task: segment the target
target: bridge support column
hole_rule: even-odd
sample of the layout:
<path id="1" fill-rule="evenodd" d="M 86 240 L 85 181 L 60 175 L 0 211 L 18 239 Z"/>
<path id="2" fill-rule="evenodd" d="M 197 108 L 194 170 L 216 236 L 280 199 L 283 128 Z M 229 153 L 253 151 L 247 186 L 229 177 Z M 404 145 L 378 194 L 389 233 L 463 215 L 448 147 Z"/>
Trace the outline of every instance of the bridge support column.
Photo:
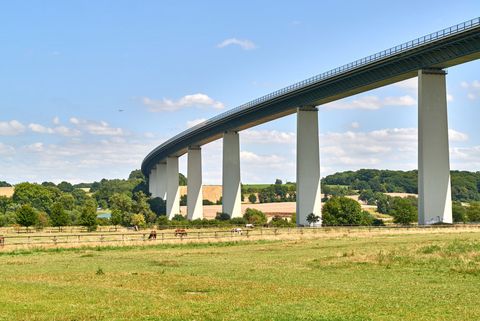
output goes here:
<path id="1" fill-rule="evenodd" d="M 241 206 L 241 194 L 240 171 L 240 156 L 239 135 L 237 132 L 229 131 L 224 133 L 223 142 L 223 174 L 222 181 L 223 179 L 222 192 L 222 212 L 229 214 L 231 218 L 242 217 Z"/>
<path id="2" fill-rule="evenodd" d="M 166 169 L 167 179 L 167 193 L 166 212 L 168 219 L 172 219 L 175 214 L 180 214 L 179 197 L 179 166 L 178 157 L 174 156 L 172 157 L 167 157 Z"/>
<path id="3" fill-rule="evenodd" d="M 297 109 L 297 150 L 296 154 L 297 162 L 297 190 L 296 213 L 296 221 L 297 225 L 309 226 L 306 219 L 309 214 L 313 213 L 321 218 L 320 171 L 319 140 L 318 119 L 318 111 L 316 107 L 302 107 Z"/>
<path id="4" fill-rule="evenodd" d="M 156 171 L 156 167 L 154 165 L 151 170 L 148 178 L 149 186 L 148 188 L 152 198 L 155 197 L 156 197 L 157 191 L 156 183 L 157 183 L 156 179 L 157 175 Z"/>
<path id="5" fill-rule="evenodd" d="M 187 218 L 190 220 L 200 219 L 203 218 L 203 205 L 202 182 L 202 172 L 201 149 L 199 146 L 193 146 L 188 148 L 188 154 L 187 175 L 188 179 L 187 202 Z"/>
<path id="6" fill-rule="evenodd" d="M 166 200 L 167 188 L 167 166 L 166 162 L 162 162 L 156 165 L 156 197 L 159 197 L 163 199 L 161 200 Z"/>
<path id="7" fill-rule="evenodd" d="M 418 188 L 419 195 L 418 204 L 418 223 L 424 225 L 439 222 L 452 223 L 452 211 L 449 152 L 447 108 L 446 91 L 446 72 L 442 70 L 420 70 L 418 74 Z"/>

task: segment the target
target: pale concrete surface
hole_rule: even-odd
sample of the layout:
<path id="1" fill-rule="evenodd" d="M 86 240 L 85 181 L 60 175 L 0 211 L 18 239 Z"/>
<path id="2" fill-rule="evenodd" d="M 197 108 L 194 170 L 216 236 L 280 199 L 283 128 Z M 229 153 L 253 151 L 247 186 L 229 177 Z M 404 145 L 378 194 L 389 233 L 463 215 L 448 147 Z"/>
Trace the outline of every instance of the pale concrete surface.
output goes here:
<path id="1" fill-rule="evenodd" d="M 445 72 L 441 70 L 419 70 L 418 75 L 418 177 L 419 198 L 418 217 L 418 224 L 431 224 L 439 222 L 452 223 L 452 208 L 450 175 L 447 106 Z"/>

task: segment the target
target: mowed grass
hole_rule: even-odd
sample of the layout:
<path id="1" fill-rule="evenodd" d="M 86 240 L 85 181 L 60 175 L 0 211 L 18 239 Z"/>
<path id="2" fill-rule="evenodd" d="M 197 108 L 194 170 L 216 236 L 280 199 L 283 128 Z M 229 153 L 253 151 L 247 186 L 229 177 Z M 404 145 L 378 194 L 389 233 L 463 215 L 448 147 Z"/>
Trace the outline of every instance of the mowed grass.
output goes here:
<path id="1" fill-rule="evenodd" d="M 480 232 L 439 233 L 432 234 L 376 235 L 364 237 L 343 237 L 290 241 L 233 242 L 213 244 L 161 245 L 145 247 L 78 249 L 16 252 L 0 255 L 0 320 L 441 320 L 480 320 Z"/>

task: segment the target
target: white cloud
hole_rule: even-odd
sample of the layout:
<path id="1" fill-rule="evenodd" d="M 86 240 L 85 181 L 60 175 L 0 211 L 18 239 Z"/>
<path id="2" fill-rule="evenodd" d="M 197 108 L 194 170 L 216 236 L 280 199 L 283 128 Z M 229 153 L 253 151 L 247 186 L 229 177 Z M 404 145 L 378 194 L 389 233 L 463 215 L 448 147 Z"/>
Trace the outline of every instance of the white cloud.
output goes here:
<path id="1" fill-rule="evenodd" d="M 449 135 L 449 140 L 452 141 L 465 141 L 469 138 L 467 134 L 457 131 L 453 129 L 449 129 L 448 133 Z"/>
<path id="2" fill-rule="evenodd" d="M 187 128 L 190 128 L 195 126 L 207 120 L 204 118 L 199 118 L 201 119 L 190 120 L 192 121 L 187 121 L 186 124 Z"/>
<path id="3" fill-rule="evenodd" d="M 54 125 L 58 125 L 60 124 L 60 120 L 58 116 L 55 116 L 52 120 L 52 121 Z"/>
<path id="4" fill-rule="evenodd" d="M 27 126 L 34 132 L 39 133 L 44 133 L 53 134 L 54 132 L 52 128 L 45 127 L 39 124 L 32 123 Z"/>
<path id="5" fill-rule="evenodd" d="M 77 125 L 80 123 L 80 120 L 74 117 L 71 117 L 70 120 L 71 123 Z"/>
<path id="6" fill-rule="evenodd" d="M 396 87 L 406 90 L 412 94 L 416 94 L 418 91 L 418 77 L 414 77 L 406 80 L 395 83 L 393 86 Z"/>
<path id="7" fill-rule="evenodd" d="M 476 100 L 479 96 L 480 98 L 480 82 L 479 80 L 475 80 L 471 82 L 470 83 L 466 81 L 462 81 L 460 85 L 461 85 L 461 87 L 467 90 L 467 98 L 471 100 Z"/>
<path id="8" fill-rule="evenodd" d="M 25 127 L 23 124 L 16 120 L 10 120 L 12 121 L 8 121 L 0 122 L 0 136 L 12 136 L 17 135 L 25 131 Z"/>
<path id="9" fill-rule="evenodd" d="M 82 135 L 80 131 L 76 129 L 72 129 L 65 126 L 58 126 L 54 128 L 45 127 L 45 126 L 38 124 L 32 123 L 28 125 L 29 129 L 34 132 L 44 134 L 60 134 L 58 135 L 69 137 L 78 136 Z"/>
<path id="10" fill-rule="evenodd" d="M 24 146 L 25 150 L 32 152 L 43 152 L 44 150 L 44 144 L 40 142 L 36 142 L 38 143 L 29 144 L 31 145 Z"/>
<path id="11" fill-rule="evenodd" d="M 242 142 L 250 143 L 263 144 L 269 144 L 273 143 L 286 144 L 295 143 L 296 134 L 292 132 L 283 132 L 275 130 L 259 130 L 249 129 L 241 132 L 241 138 Z"/>
<path id="12" fill-rule="evenodd" d="M 15 154 L 15 148 L 11 146 L 0 142 L 0 155 L 5 156 L 10 156 L 14 154 Z"/>
<path id="13" fill-rule="evenodd" d="M 352 129 L 356 129 L 360 128 L 360 126 L 359 122 L 352 122 L 350 125 L 350 126 Z"/>
<path id="14" fill-rule="evenodd" d="M 74 124 L 80 129 L 92 135 L 109 136 L 122 136 L 127 135 L 122 128 L 111 127 L 107 122 L 103 121 L 98 122 L 96 121 L 82 120 L 75 117 L 70 118 L 70 123 Z"/>
<path id="15" fill-rule="evenodd" d="M 356 109 L 373 110 L 377 110 L 383 107 L 390 106 L 415 106 L 417 103 L 416 99 L 409 95 L 407 95 L 396 97 L 389 97 L 381 98 L 377 96 L 362 96 L 358 98 L 351 100 L 341 100 L 332 102 L 324 105 L 322 108 L 333 109 Z"/>
<path id="16" fill-rule="evenodd" d="M 219 48 L 223 48 L 232 45 L 236 45 L 240 47 L 244 50 L 252 50 L 256 48 L 257 47 L 252 41 L 245 39 L 243 40 L 235 38 L 228 38 L 223 41 L 216 46 Z"/>
<path id="17" fill-rule="evenodd" d="M 145 106 L 149 107 L 149 111 L 153 112 L 170 111 L 170 112 L 179 110 L 183 108 L 192 107 L 211 107 L 215 109 L 222 109 L 225 107 L 223 103 L 219 101 L 213 99 L 207 95 L 202 93 L 195 94 L 189 95 L 184 96 L 179 99 L 175 101 L 170 99 L 164 98 L 161 100 L 154 100 L 145 96 L 142 101 Z"/>

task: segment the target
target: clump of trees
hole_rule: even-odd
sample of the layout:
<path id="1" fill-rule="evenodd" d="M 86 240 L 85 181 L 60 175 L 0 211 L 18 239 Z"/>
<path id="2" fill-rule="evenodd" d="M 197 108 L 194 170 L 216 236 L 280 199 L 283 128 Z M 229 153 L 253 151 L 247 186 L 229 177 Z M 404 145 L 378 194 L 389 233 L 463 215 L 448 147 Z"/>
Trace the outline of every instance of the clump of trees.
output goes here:
<path id="1" fill-rule="evenodd" d="M 373 225 L 375 218 L 371 214 L 366 211 L 362 211 L 360 204 L 356 201 L 352 199 L 345 197 L 331 197 L 328 201 L 324 203 L 322 210 L 322 220 L 324 225 Z"/>

